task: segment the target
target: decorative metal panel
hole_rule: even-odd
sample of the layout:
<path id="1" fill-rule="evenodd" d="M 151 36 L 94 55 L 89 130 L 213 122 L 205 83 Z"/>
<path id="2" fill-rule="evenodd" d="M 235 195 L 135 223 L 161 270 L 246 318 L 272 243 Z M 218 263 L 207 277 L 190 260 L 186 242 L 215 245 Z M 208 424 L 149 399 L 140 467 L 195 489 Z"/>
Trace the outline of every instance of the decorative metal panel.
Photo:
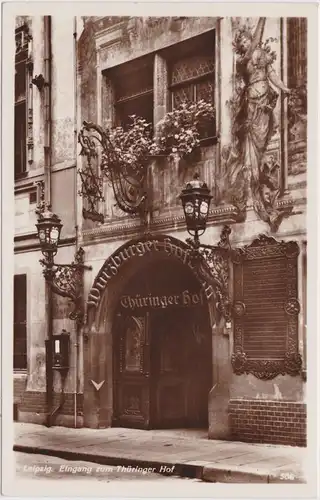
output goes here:
<path id="1" fill-rule="evenodd" d="M 297 277 L 297 260 L 300 248 L 296 242 L 278 242 L 273 238 L 261 235 L 251 245 L 234 251 L 233 257 L 234 265 L 234 353 L 232 357 L 233 370 L 236 374 L 251 373 L 262 379 L 271 379 L 280 374 L 296 375 L 300 373 L 302 360 L 298 350 L 298 318 L 300 307 L 298 300 Z"/>
<path id="2" fill-rule="evenodd" d="M 173 109 L 179 107 L 183 102 L 188 101 L 194 101 L 194 85 L 191 84 L 183 87 L 175 88 L 172 92 L 172 107 Z"/>
<path id="3" fill-rule="evenodd" d="M 214 59 L 214 55 L 198 55 L 183 59 L 173 63 L 171 70 L 171 85 L 184 82 L 191 79 L 201 77 L 207 74 L 213 73 L 215 69 Z"/>
<path id="4" fill-rule="evenodd" d="M 210 55 L 198 55 L 182 59 L 172 64 L 171 73 L 172 107 L 174 108 L 179 106 L 183 101 L 198 101 L 203 99 L 209 102 L 214 102 L 214 72 L 215 68 L 214 57 L 211 53 Z"/>
<path id="5" fill-rule="evenodd" d="M 210 78 L 205 80 L 205 81 L 198 82 L 196 85 L 196 101 L 203 100 L 214 103 L 214 79 L 212 75 Z"/>

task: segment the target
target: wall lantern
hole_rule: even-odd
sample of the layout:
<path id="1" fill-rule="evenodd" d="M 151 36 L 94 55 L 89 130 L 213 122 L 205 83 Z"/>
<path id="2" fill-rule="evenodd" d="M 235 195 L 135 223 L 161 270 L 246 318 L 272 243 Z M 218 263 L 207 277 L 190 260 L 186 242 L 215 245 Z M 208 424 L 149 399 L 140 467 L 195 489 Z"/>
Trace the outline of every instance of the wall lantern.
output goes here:
<path id="1" fill-rule="evenodd" d="M 48 261 L 51 261 L 55 255 L 56 255 L 60 239 L 61 230 L 63 226 L 60 219 L 57 215 L 46 209 L 45 211 L 39 214 L 38 221 L 36 225 L 40 244 L 41 251 Z"/>
<path id="2" fill-rule="evenodd" d="M 199 174 L 196 173 L 193 179 L 187 183 L 180 196 L 185 218 L 188 233 L 193 237 L 186 240 L 190 248 L 190 257 L 193 261 L 200 279 L 212 289 L 216 300 L 216 308 L 225 319 L 227 331 L 231 329 L 231 303 L 229 297 L 229 266 L 232 249 L 231 248 L 229 237 L 231 230 L 229 226 L 224 226 L 221 233 L 220 240 L 217 245 L 212 245 L 200 243 L 199 237 L 205 232 L 208 219 L 211 200 L 213 198 L 206 183 L 200 179 Z"/>
<path id="3" fill-rule="evenodd" d="M 205 232 L 212 196 L 206 183 L 200 180 L 199 174 L 197 172 L 194 176 L 193 180 L 187 183 L 180 196 L 184 212 L 188 233 L 194 237 L 196 245 L 200 244 L 199 237 L 201 235 Z"/>
<path id="4" fill-rule="evenodd" d="M 85 269 L 91 269 L 91 266 L 84 265 L 84 250 L 80 247 L 76 252 L 75 257 L 73 262 L 69 264 L 54 264 L 54 257 L 57 253 L 60 240 L 60 236 L 63 225 L 60 218 L 50 210 L 49 206 L 43 210 L 38 212 L 38 220 L 36 225 L 41 251 L 44 257 L 40 262 L 44 269 L 43 273 L 47 283 L 49 284 L 54 293 L 70 299 L 74 305 L 74 309 L 70 315 L 70 318 L 75 320 L 80 324 L 83 320 L 83 274 Z"/>
<path id="5" fill-rule="evenodd" d="M 52 412 L 53 400 L 53 369 L 62 368 L 63 388 L 66 379 L 68 362 L 68 353 L 66 347 L 69 344 L 61 340 L 66 338 L 53 335 L 52 296 L 52 292 L 56 294 L 70 299 L 73 304 L 73 309 L 69 316 L 70 319 L 75 320 L 78 328 L 83 324 L 84 316 L 83 285 L 83 275 L 85 269 L 91 269 L 91 267 L 84 265 L 84 251 L 81 247 L 76 251 L 74 261 L 69 264 L 55 264 L 54 257 L 57 253 L 60 240 L 61 231 L 63 226 L 59 217 L 51 211 L 51 207 L 43 201 L 36 211 L 38 218 L 36 225 L 41 251 L 44 257 L 40 262 L 44 268 L 43 272 L 46 282 L 48 307 L 46 307 L 47 331 L 46 349 L 47 353 L 46 360 L 46 392 L 47 412 L 46 423 L 47 427 L 51 426 L 54 418 L 63 405 L 64 401 L 64 389 L 61 393 L 61 400 L 59 406 Z M 61 357 L 61 352 L 63 352 L 63 360 Z"/>

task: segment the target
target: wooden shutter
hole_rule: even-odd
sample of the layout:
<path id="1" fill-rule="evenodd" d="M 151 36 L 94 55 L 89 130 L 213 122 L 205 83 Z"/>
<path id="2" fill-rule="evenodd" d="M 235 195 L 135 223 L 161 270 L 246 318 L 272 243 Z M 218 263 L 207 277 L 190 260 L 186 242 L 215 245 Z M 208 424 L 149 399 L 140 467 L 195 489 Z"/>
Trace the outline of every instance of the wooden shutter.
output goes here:
<path id="1" fill-rule="evenodd" d="M 26 274 L 14 275 L 14 369 L 27 369 L 27 303 L 26 278 Z"/>
<path id="2" fill-rule="evenodd" d="M 234 268 L 234 351 L 232 358 L 233 371 L 238 374 L 251 373 L 262 379 L 270 379 L 280 374 L 286 374 L 297 375 L 301 369 L 301 357 L 298 351 L 298 318 L 300 307 L 298 300 L 297 260 L 299 253 L 299 248 L 297 242 L 278 242 L 273 238 L 261 235 L 248 246 L 235 251 L 233 256 Z"/>

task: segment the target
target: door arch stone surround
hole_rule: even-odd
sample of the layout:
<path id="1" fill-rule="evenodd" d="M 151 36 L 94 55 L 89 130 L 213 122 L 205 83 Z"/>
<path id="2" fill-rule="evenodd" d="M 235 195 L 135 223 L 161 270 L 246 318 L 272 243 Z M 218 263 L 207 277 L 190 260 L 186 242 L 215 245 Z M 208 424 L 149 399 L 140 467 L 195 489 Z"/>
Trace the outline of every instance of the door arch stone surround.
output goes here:
<path id="1" fill-rule="evenodd" d="M 199 279 L 195 270 L 187 257 L 188 246 L 182 241 L 169 235 L 153 235 L 149 235 L 130 240 L 121 246 L 111 255 L 107 258 L 97 275 L 88 296 L 87 309 L 87 319 L 83 330 L 84 340 L 83 354 L 84 378 L 84 426 L 92 428 L 104 428 L 112 425 L 113 407 L 113 352 L 112 331 L 114 314 L 120 296 L 129 280 L 143 269 L 147 263 L 153 260 L 168 258 L 176 259 L 183 262 L 195 276 Z M 223 326 L 216 324 L 216 316 L 214 293 L 207 301 L 209 315 L 212 334 L 212 375 L 213 385 L 209 395 L 208 409 L 209 415 L 209 437 L 216 438 L 226 438 L 229 434 L 228 418 L 227 411 L 229 400 L 230 363 L 229 354 L 229 338 L 223 334 Z M 121 254 L 128 257 L 123 259 L 117 271 L 111 269 L 115 262 L 119 262 Z M 99 391 L 95 390 L 92 380 L 99 383 L 105 380 Z M 140 244 L 141 252 L 133 251 L 138 249 Z"/>

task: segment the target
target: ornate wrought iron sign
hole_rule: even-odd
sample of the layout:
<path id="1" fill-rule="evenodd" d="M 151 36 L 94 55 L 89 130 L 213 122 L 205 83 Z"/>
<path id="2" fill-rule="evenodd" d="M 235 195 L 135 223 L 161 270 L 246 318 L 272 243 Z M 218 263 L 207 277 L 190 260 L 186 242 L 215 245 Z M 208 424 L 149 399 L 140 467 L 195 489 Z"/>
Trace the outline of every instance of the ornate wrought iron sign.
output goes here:
<path id="1" fill-rule="evenodd" d="M 103 182 L 102 177 L 97 174 L 94 170 L 93 161 L 97 161 L 98 155 L 95 143 L 91 136 L 85 133 L 86 128 L 82 128 L 80 132 L 78 138 L 81 148 L 80 155 L 86 157 L 87 164 L 83 168 L 79 169 L 79 173 L 81 180 L 81 190 L 79 190 L 78 194 L 87 200 L 89 209 L 83 208 L 83 217 L 100 222 L 104 223 L 104 218 L 103 214 L 98 212 L 97 205 L 99 201 L 104 201 L 103 192 L 102 193 Z"/>
<path id="2" fill-rule="evenodd" d="M 300 309 L 297 286 L 297 258 L 299 254 L 299 245 L 295 242 L 277 242 L 274 238 L 261 235 L 246 247 L 233 250 L 234 276 L 234 302 L 233 306 L 234 322 L 234 353 L 232 357 L 233 370 L 237 374 L 251 373 L 261 379 L 271 379 L 280 374 L 298 375 L 301 371 L 302 361 L 298 348 L 298 317 Z"/>
<path id="3" fill-rule="evenodd" d="M 103 200 L 102 189 L 103 177 L 105 177 L 111 184 L 117 204 L 122 211 L 131 215 L 145 212 L 146 192 L 147 164 L 125 161 L 110 140 L 109 131 L 91 122 L 83 122 L 83 127 L 79 134 L 79 142 L 82 146 L 81 155 L 87 157 L 87 166 L 79 172 L 81 177 L 82 185 L 81 193 L 89 202 L 90 210 L 85 214 L 88 218 L 99 219 L 103 220 L 103 216 L 97 212 L 96 206 L 98 201 Z M 92 163 L 93 159 L 99 160 L 100 164 L 99 166 L 102 176 L 93 171 Z"/>
<path id="4" fill-rule="evenodd" d="M 225 318 L 226 322 L 230 322 L 231 318 L 231 305 L 229 295 L 229 268 L 231 248 L 229 238 L 231 231 L 230 226 L 224 226 L 221 233 L 220 240 L 216 246 L 202 244 L 198 245 L 194 240 L 188 238 L 187 242 L 193 250 L 191 250 L 191 258 L 196 264 L 197 271 L 205 282 L 212 285 L 216 298 L 216 304 L 219 314 Z"/>

